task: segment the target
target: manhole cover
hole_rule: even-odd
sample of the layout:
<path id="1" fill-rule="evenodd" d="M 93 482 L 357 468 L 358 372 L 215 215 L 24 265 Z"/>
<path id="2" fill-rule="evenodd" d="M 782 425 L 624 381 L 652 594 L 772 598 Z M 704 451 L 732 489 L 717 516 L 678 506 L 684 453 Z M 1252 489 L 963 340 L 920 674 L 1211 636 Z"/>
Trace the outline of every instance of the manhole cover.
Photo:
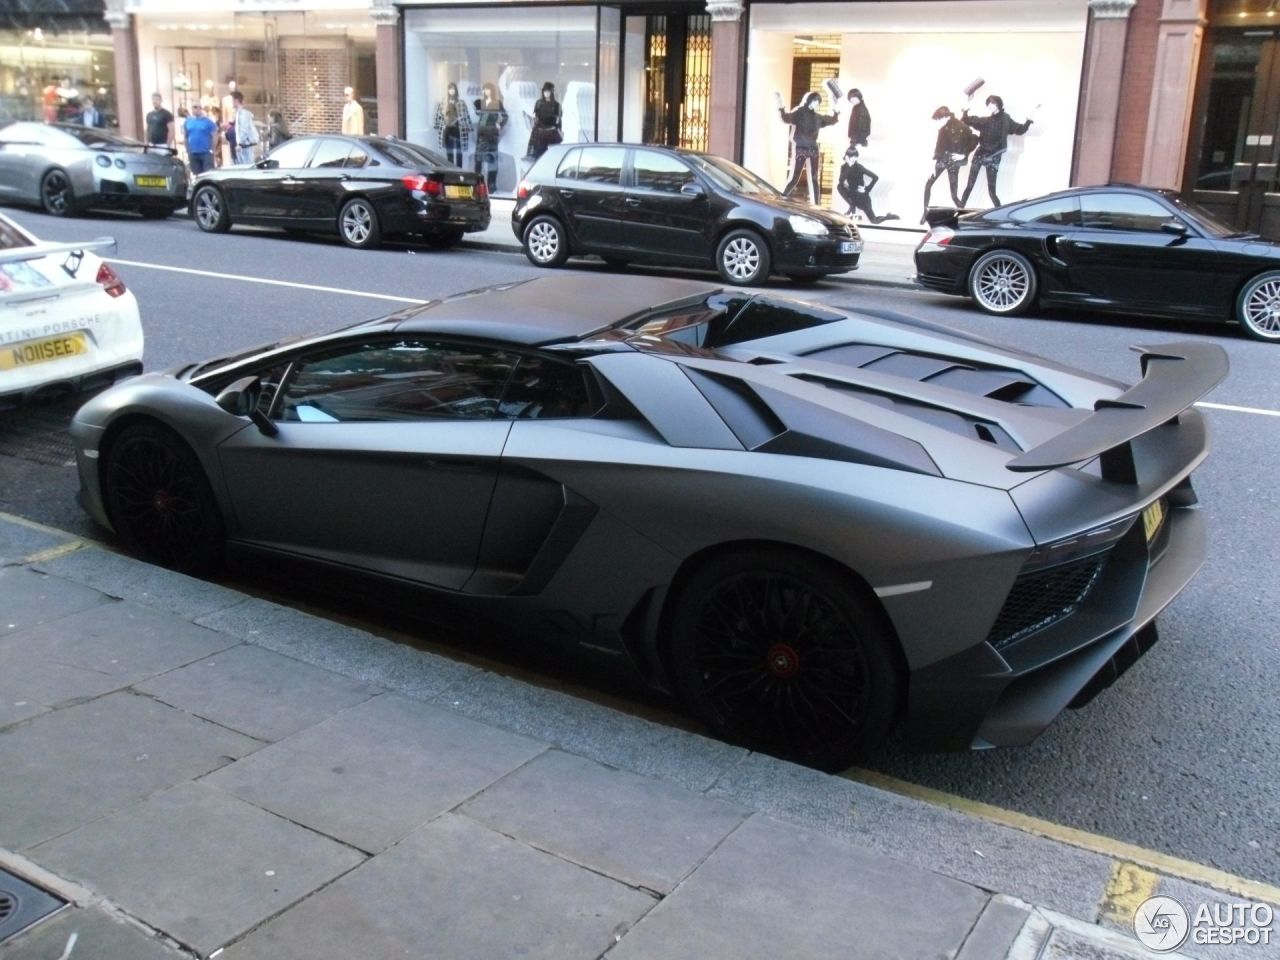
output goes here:
<path id="1" fill-rule="evenodd" d="M 56 897 L 5 871 L 0 870 L 0 943 L 12 937 L 32 924 L 58 910 L 65 903 Z"/>
<path id="2" fill-rule="evenodd" d="M 0 454 L 51 466 L 62 466 L 74 463 L 74 446 L 67 429 L 76 407 L 61 405 L 47 408 L 30 408 L 9 412 L 0 417 Z"/>

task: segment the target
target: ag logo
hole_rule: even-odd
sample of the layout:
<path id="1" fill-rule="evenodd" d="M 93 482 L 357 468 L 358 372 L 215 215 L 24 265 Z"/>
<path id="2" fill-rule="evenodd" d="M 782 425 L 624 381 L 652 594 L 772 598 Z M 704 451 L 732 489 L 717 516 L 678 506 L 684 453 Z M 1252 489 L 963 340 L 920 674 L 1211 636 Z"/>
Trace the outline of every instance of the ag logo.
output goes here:
<path id="1" fill-rule="evenodd" d="M 1177 900 L 1166 896 L 1155 896 L 1146 900 L 1137 908 L 1134 918 L 1134 932 L 1140 942 L 1150 950 L 1161 953 L 1175 950 L 1183 944 L 1189 933 L 1190 921 L 1188 913 Z"/>

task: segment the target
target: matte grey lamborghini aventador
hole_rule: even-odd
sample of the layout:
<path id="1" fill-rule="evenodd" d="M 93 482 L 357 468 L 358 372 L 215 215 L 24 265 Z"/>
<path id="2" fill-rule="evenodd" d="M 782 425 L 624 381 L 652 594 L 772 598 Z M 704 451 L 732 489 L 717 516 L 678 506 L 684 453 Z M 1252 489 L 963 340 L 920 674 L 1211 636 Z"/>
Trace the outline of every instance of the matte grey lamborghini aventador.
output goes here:
<path id="1" fill-rule="evenodd" d="M 1189 476 L 1207 454 L 1205 423 L 1192 404 L 1227 373 L 1225 353 L 1213 344 L 1179 343 L 1139 349 L 1141 380 L 1131 387 L 909 319 L 836 311 L 771 296 L 659 278 L 558 276 L 475 291 L 328 334 L 133 379 L 90 400 L 73 422 L 84 505 L 134 552 L 174 567 L 195 569 L 243 552 L 304 559 L 473 601 L 527 631 L 554 629 L 627 655 L 649 683 L 672 690 L 721 737 L 823 767 L 843 766 L 900 722 L 916 745 L 950 749 L 1028 743 L 1066 706 L 1084 704 L 1155 642 L 1154 619 L 1202 564 L 1206 537 Z"/>

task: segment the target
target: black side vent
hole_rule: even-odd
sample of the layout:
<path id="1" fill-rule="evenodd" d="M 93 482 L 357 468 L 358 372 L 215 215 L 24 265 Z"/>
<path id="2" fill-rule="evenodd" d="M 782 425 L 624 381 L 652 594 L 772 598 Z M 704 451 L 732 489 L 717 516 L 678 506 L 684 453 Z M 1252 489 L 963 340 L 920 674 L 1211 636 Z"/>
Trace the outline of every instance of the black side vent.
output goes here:
<path id="1" fill-rule="evenodd" d="M 786 430 L 786 426 L 750 386 L 737 378 L 685 368 L 685 372 L 746 449 L 756 449 Z"/>
<path id="2" fill-rule="evenodd" d="M 1100 578 L 1108 553 L 1100 553 L 1044 570 L 1023 574 L 1018 577 L 987 638 L 998 651 L 1033 633 L 1057 623 L 1074 613 L 1085 600 Z"/>

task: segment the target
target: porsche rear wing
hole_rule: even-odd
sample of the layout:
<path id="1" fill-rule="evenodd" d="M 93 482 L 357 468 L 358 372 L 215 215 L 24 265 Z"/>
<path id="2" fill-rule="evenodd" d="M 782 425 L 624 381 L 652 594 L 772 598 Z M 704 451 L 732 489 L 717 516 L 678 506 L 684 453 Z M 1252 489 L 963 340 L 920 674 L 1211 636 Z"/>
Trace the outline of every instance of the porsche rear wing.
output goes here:
<path id="1" fill-rule="evenodd" d="M 1100 458 L 1103 478 L 1121 483 L 1137 483 L 1137 478 L 1131 445 L 1132 440 L 1173 419 L 1206 394 L 1226 376 L 1229 366 L 1226 352 L 1218 345 L 1195 342 L 1178 342 L 1154 347 L 1133 347 L 1141 353 L 1142 380 L 1117 398 L 1097 400 L 1092 415 L 1042 444 L 1015 457 L 1006 464 L 1008 469 L 1017 472 L 1037 472 Z"/>
<path id="2" fill-rule="evenodd" d="M 69 243 L 38 242 L 30 245 L 0 250 L 0 264 L 25 261 L 58 254 L 66 254 L 107 249 L 115 250 L 116 242 L 113 238 L 103 237 L 95 240 Z"/>

